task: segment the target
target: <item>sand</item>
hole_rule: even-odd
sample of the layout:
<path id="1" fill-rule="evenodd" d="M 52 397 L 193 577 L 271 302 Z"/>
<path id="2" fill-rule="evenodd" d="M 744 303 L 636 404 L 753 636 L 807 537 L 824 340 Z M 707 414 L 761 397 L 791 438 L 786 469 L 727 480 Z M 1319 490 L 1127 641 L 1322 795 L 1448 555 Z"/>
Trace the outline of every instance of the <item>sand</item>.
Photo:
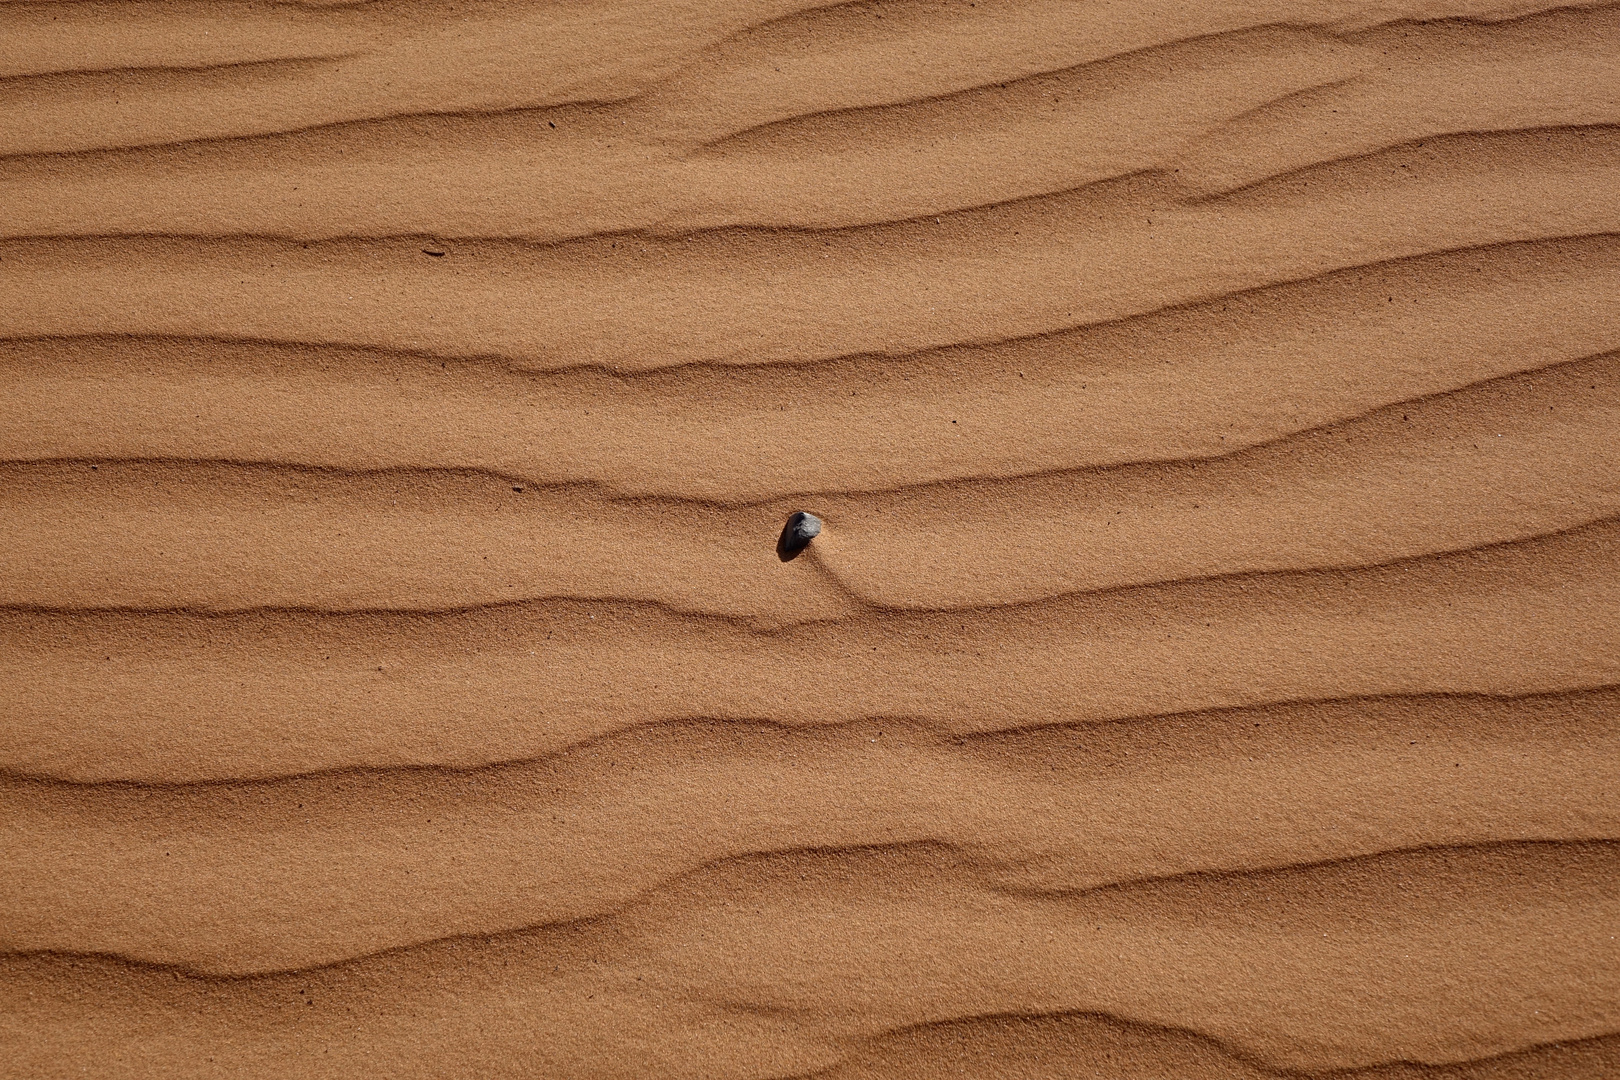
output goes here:
<path id="1" fill-rule="evenodd" d="M 0 0 L 0 1074 L 6 1077 L 979 1078 L 1454 1080 L 1620 1077 L 1620 7 L 1516 0 L 1138 0 L 363 2 Z M 784 521 L 802 509 L 826 524 L 794 559 L 777 550 Z"/>

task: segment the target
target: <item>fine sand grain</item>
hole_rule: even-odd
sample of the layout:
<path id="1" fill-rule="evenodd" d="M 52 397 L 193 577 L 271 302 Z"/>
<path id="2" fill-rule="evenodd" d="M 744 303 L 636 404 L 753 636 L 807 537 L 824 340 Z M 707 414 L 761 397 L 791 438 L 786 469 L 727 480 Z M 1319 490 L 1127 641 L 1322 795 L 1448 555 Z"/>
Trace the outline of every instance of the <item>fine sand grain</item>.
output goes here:
<path id="1" fill-rule="evenodd" d="M 861 0 L 470 0 L 0 0 L 0 1077 L 1167 1080 L 1586 1080 L 1620 1072 L 1620 6 L 1523 0 Z M 822 524 L 811 540 L 783 528 L 801 510 Z"/>

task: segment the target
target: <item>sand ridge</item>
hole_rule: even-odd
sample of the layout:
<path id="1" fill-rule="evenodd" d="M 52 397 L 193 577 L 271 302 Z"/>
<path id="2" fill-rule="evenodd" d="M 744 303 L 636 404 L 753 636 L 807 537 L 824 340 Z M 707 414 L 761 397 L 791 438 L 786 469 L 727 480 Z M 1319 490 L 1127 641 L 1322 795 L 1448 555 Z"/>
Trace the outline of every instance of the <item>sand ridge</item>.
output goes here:
<path id="1" fill-rule="evenodd" d="M 1620 1076 L 1620 482 L 1620 8 L 1605 3 L 984 0 L 241 3 L 236 0 L 0 0 L 0 865 L 0 1076 L 916 1077 L 1437 1079 Z M 794 510 L 827 524 L 791 562 L 772 546 Z"/>

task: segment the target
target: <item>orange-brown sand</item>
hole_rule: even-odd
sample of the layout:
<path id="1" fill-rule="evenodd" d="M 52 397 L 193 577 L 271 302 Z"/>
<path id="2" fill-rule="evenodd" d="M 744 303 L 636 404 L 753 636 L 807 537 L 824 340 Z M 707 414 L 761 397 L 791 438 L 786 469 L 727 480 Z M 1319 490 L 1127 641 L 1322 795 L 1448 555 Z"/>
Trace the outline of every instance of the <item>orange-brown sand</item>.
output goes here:
<path id="1" fill-rule="evenodd" d="M 1576 1080 L 1620 1076 L 1620 6 L 1528 0 L 861 0 L 361 0 L 0 0 L 0 1076 L 1052 1080 Z M 777 534 L 796 509 L 826 524 L 797 558 L 782 559 Z"/>

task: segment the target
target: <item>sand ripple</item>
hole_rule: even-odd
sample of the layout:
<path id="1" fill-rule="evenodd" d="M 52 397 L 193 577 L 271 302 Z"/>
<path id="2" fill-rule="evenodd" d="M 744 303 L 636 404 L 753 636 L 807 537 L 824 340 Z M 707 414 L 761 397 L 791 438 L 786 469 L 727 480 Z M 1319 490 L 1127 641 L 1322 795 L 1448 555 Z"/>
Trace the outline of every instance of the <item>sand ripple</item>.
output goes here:
<path id="1" fill-rule="evenodd" d="M 13 1076 L 825 1077 L 1052 1076 L 1499 1080 L 1620 1074 L 1620 286 L 1620 8 L 1446 0 L 1114 4 L 1052 0 L 567 4 L 0 1 L 0 1058 Z M 776 532 L 800 508 L 827 522 L 800 558 L 778 558 Z"/>

